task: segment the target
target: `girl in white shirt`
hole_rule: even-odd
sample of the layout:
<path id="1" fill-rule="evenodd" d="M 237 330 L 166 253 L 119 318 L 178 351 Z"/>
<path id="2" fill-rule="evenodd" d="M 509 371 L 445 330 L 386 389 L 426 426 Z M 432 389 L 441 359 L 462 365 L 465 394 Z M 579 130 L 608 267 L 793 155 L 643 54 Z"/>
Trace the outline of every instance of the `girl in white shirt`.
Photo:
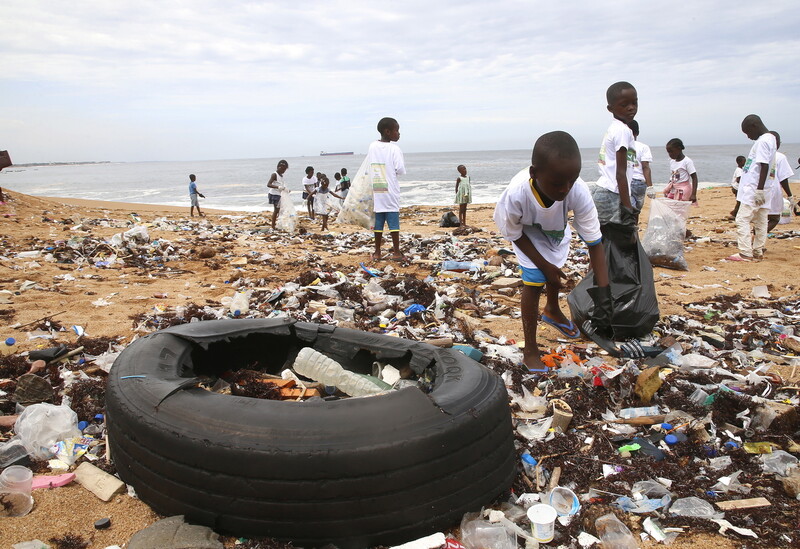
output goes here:
<path id="1" fill-rule="evenodd" d="M 696 196 L 698 184 L 698 180 L 695 167 L 691 159 L 683 154 L 684 146 L 681 140 L 677 138 L 673 138 L 666 144 L 666 150 L 670 158 L 670 162 L 671 176 L 670 181 L 663 191 L 665 197 L 677 200 L 690 201 L 696 204 L 697 198 Z"/>

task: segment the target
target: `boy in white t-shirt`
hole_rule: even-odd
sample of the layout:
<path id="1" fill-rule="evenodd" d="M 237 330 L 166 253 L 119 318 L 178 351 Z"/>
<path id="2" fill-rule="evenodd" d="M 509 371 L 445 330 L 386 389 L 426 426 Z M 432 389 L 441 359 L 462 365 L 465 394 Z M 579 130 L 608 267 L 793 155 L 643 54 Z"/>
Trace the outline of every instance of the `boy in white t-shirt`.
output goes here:
<path id="1" fill-rule="evenodd" d="M 776 151 L 775 158 L 771 166 L 766 187 L 770 187 L 771 198 L 768 216 L 768 222 L 767 233 L 771 232 L 779 223 L 783 209 L 783 195 L 782 190 L 786 192 L 792 208 L 795 203 L 795 199 L 792 195 L 791 189 L 788 182 L 788 178 L 794 175 L 787 158 L 782 152 Z M 776 148 L 779 149 L 781 144 L 780 135 L 775 131 L 769 131 L 776 139 Z M 766 250 L 762 248 L 762 257 Z"/>
<path id="2" fill-rule="evenodd" d="M 525 341 L 523 362 L 528 369 L 539 371 L 546 369 L 541 359 L 536 337 L 540 295 L 543 286 L 546 291 L 546 303 L 542 311 L 542 321 L 554 327 L 567 337 L 576 338 L 580 336 L 579 328 L 562 313 L 558 301 L 558 295 L 567 277 L 561 269 L 567 259 L 571 237 L 568 215 L 571 210 L 574 214 L 573 225 L 589 247 L 589 255 L 597 286 L 589 291 L 596 305 L 591 321 L 593 327 L 602 332 L 609 332 L 610 326 L 612 303 L 601 232 L 596 210 L 587 186 L 579 177 L 581 166 L 580 152 L 574 139 L 567 132 L 555 131 L 541 136 L 535 143 L 530 167 L 519 172 L 511 181 L 498 200 L 494 214 L 494 220 L 501 234 L 512 243 L 522 271 L 523 284 L 521 299 L 522 324 Z"/>
<path id="3" fill-rule="evenodd" d="M 367 153 L 368 169 L 367 174 L 372 185 L 375 217 L 374 235 L 375 239 L 375 250 L 372 256 L 373 261 L 381 259 L 381 249 L 384 225 L 387 225 L 392 239 L 393 250 L 391 258 L 400 261 L 404 259 L 399 243 L 399 226 L 400 192 L 398 176 L 406 173 L 403 154 L 400 148 L 394 144 L 400 137 L 399 124 L 394 118 L 385 117 L 378 122 L 377 129 L 381 136 L 380 140 L 371 143 Z"/>
<path id="4" fill-rule="evenodd" d="M 737 167 L 734 172 L 732 177 L 731 184 L 734 196 L 737 196 L 740 180 L 743 173 L 743 169 L 746 159 L 744 156 L 740 155 L 736 157 Z M 729 215 L 731 215 L 730 219 L 736 219 L 740 205 L 737 197 L 735 206 Z"/>
<path id="5" fill-rule="evenodd" d="M 769 208 L 769 192 L 765 187 L 769 173 L 769 168 L 774 159 L 777 148 L 775 136 L 770 133 L 758 115 L 751 114 L 745 117 L 741 124 L 742 131 L 750 139 L 755 141 L 749 153 L 743 170 L 737 195 L 740 205 L 736 220 L 739 252 L 724 259 L 730 261 L 750 261 L 760 258 L 766 240 Z M 754 229 L 755 236 L 750 236 Z"/>
<path id="6" fill-rule="evenodd" d="M 634 139 L 634 147 L 636 155 L 632 170 L 631 191 L 631 202 L 634 209 L 640 212 L 644 204 L 645 196 L 655 199 L 655 191 L 652 182 L 650 163 L 653 159 L 651 151 L 648 145 L 638 141 L 639 131 L 639 123 L 635 120 L 631 120 L 628 125 L 633 133 Z"/>
<path id="7" fill-rule="evenodd" d="M 318 179 L 315 174 L 313 166 L 308 166 L 305 170 L 305 176 L 302 180 L 303 191 L 302 196 L 303 200 L 306 200 L 308 213 L 310 219 L 315 219 L 314 201 L 313 196 L 318 186 Z"/>
<path id="8" fill-rule="evenodd" d="M 617 82 L 609 87 L 606 93 L 608 111 L 612 113 L 613 119 L 602 141 L 598 160 L 599 178 L 596 185 L 591 188 L 592 196 L 596 206 L 600 224 L 605 225 L 609 223 L 628 224 L 636 224 L 636 211 L 632 204 L 630 186 L 633 173 L 632 168 L 636 155 L 633 133 L 628 125 L 634 118 L 638 110 L 638 95 L 636 90 L 629 82 Z"/>

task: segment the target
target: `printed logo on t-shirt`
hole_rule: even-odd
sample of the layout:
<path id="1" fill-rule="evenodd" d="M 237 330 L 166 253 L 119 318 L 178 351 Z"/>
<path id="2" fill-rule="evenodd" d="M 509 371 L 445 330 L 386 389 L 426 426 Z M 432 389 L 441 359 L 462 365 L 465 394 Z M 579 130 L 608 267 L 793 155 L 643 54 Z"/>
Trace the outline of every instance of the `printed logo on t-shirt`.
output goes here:
<path id="1" fill-rule="evenodd" d="M 609 133 L 606 133 L 603 139 L 599 153 L 598 162 L 598 164 L 602 165 L 606 165 L 606 138 L 608 134 Z"/>
<path id="2" fill-rule="evenodd" d="M 629 165 L 636 166 L 638 165 L 635 149 L 631 148 L 627 149 L 627 161 Z"/>
<path id="3" fill-rule="evenodd" d="M 388 181 L 386 175 L 386 165 L 383 163 L 370 163 L 370 169 L 373 191 L 375 193 L 388 193 Z"/>
<path id="4" fill-rule="evenodd" d="M 556 245 L 562 242 L 564 238 L 565 234 L 565 228 L 560 230 L 546 230 L 538 223 L 533 222 L 533 226 L 541 231 L 543 235 L 547 237 L 554 245 Z"/>
<path id="5" fill-rule="evenodd" d="M 746 161 L 746 162 L 743 168 L 742 169 L 744 173 L 748 173 L 753 161 L 753 160 L 754 159 L 749 157 Z"/>

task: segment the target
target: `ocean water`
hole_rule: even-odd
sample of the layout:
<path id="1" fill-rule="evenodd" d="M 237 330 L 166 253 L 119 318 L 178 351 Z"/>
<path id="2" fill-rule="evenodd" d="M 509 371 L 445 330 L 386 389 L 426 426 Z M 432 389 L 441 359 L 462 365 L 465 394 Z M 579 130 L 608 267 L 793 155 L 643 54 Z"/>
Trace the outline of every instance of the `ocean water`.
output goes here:
<path id="1" fill-rule="evenodd" d="M 200 200 L 202 207 L 241 211 L 262 211 L 270 209 L 266 196 L 266 183 L 280 158 L 194 161 L 110 163 L 37 166 L 13 166 L 0 172 L 0 187 L 36 196 L 60 197 L 189 207 L 187 174 L 196 173 L 198 189 L 208 198 Z M 465 164 L 473 185 L 473 203 L 493 203 L 512 177 L 530 164 L 530 150 L 489 151 L 405 153 L 407 174 L 401 177 L 401 205 L 452 205 L 457 165 Z M 696 146 L 686 150 L 687 155 L 694 161 L 701 187 L 728 185 L 735 167 L 735 156 L 749 152 L 749 144 L 738 145 Z M 346 166 L 352 179 L 364 159 L 364 154 L 351 156 L 285 157 L 289 164 L 285 179 L 293 193 L 295 204 L 300 202 L 301 182 L 306 165 L 327 174 L 334 184 L 333 174 Z M 658 188 L 665 186 L 669 176 L 669 160 L 663 146 L 651 146 L 654 159 L 651 165 L 654 185 Z M 582 149 L 582 178 L 587 181 L 596 181 L 598 148 Z M 784 144 L 781 149 L 793 163 L 800 152 L 800 145 Z"/>

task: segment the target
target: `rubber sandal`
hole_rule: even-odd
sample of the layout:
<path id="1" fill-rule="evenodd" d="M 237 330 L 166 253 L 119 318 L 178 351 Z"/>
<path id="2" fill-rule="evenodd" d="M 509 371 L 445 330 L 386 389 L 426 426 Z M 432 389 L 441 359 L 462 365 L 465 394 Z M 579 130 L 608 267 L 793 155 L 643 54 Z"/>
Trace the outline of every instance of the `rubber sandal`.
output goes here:
<path id="1" fill-rule="evenodd" d="M 616 358 L 620 357 L 621 353 L 619 349 L 613 341 L 599 334 L 596 329 L 591 323 L 591 320 L 587 319 L 582 324 L 580 328 L 581 332 L 588 338 L 610 354 L 612 356 Z"/>
<path id="2" fill-rule="evenodd" d="M 362 261 L 360 264 L 359 264 L 362 270 L 367 274 L 372 277 L 377 277 L 379 276 L 378 271 L 371 269 L 364 264 Z"/>
<path id="3" fill-rule="evenodd" d="M 732 255 L 725 258 L 723 259 L 726 261 L 749 262 L 753 260 L 752 259 L 741 255 L 738 253 Z"/>
<path id="4" fill-rule="evenodd" d="M 543 314 L 541 316 L 541 320 L 546 323 L 552 326 L 561 332 L 564 336 L 568 338 L 575 339 L 580 337 L 580 331 L 578 327 L 577 327 L 571 319 L 568 324 L 562 324 L 558 323 L 553 319 Z"/>
<path id="5" fill-rule="evenodd" d="M 622 358 L 632 358 L 636 359 L 647 358 L 651 358 L 659 355 L 665 349 L 658 347 L 646 346 L 642 346 L 638 340 L 632 339 L 619 346 Z"/>

